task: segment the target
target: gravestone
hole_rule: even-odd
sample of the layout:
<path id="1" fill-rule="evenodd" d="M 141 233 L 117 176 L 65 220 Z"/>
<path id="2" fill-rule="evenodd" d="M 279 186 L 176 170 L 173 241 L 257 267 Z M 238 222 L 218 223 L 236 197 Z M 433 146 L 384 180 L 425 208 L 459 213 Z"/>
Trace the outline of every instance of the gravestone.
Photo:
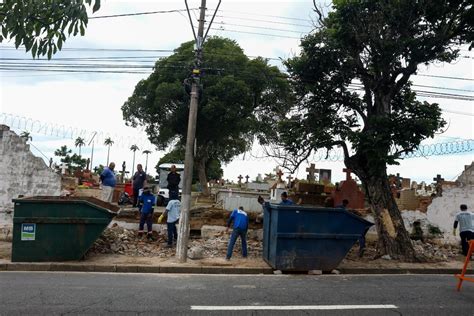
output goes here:
<path id="1" fill-rule="evenodd" d="M 246 178 L 246 182 L 244 183 L 248 184 L 249 182 L 249 178 L 251 178 L 247 175 L 244 177 Z"/>
<path id="2" fill-rule="evenodd" d="M 319 169 L 319 181 L 321 181 L 325 184 L 327 184 L 331 183 L 331 172 L 333 172 L 329 169 Z"/>
<path id="3" fill-rule="evenodd" d="M 259 173 L 257 176 L 256 181 L 259 182 L 263 182 L 264 180 L 262 176 L 263 175 Z"/>
<path id="4" fill-rule="evenodd" d="M 411 179 L 409 178 L 402 178 L 402 180 L 401 185 L 402 189 L 410 189 L 411 187 Z"/>
<path id="5" fill-rule="evenodd" d="M 288 175 L 286 179 L 288 180 L 287 187 L 290 188 L 292 187 L 292 182 L 291 180 L 293 179 L 291 175 L 292 174 Z"/>
<path id="6" fill-rule="evenodd" d="M 306 168 L 307 173 L 308 171 L 307 180 L 310 182 L 314 182 L 316 180 L 315 177 L 315 173 L 320 170 L 315 168 L 315 164 L 310 164 L 310 167 Z"/>
<path id="7" fill-rule="evenodd" d="M 346 199 L 349 201 L 348 209 L 364 209 L 364 203 L 365 195 L 360 189 L 357 183 L 351 176 L 351 170 L 346 168 L 342 169 L 346 174 L 346 180 L 341 182 L 338 187 L 338 189 L 333 192 L 332 196 L 334 200 L 334 205 L 341 205 L 343 200 Z"/>
<path id="8" fill-rule="evenodd" d="M 238 177 L 238 185 L 241 186 L 243 177 L 240 175 Z"/>

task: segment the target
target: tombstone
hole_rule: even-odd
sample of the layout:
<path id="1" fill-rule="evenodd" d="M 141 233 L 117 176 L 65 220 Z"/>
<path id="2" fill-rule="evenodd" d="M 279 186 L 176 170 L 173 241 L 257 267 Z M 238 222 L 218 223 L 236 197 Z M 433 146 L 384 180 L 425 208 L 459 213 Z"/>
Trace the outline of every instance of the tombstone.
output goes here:
<path id="1" fill-rule="evenodd" d="M 238 185 L 241 186 L 243 177 L 240 175 L 238 177 Z"/>
<path id="2" fill-rule="evenodd" d="M 418 185 L 416 181 L 412 181 L 411 185 L 411 189 L 417 190 L 418 189 Z"/>
<path id="3" fill-rule="evenodd" d="M 276 174 L 277 176 L 277 183 L 281 183 L 283 182 L 282 177 L 284 175 L 282 171 L 279 169 L 278 170 Z"/>
<path id="4" fill-rule="evenodd" d="M 286 179 L 288 180 L 287 187 L 290 188 L 292 187 L 292 182 L 291 180 L 293 179 L 291 175 L 292 174 L 288 175 Z"/>
<path id="5" fill-rule="evenodd" d="M 122 166 L 122 170 L 120 171 L 121 177 L 121 183 L 125 183 L 124 182 L 126 171 L 126 163 L 127 162 L 123 161 Z"/>
<path id="6" fill-rule="evenodd" d="M 251 178 L 247 175 L 244 177 L 246 178 L 246 182 L 244 183 L 248 184 L 249 182 L 249 178 Z"/>
<path id="7" fill-rule="evenodd" d="M 61 170 L 61 174 L 64 174 L 62 175 L 66 174 L 66 169 L 67 171 L 68 167 L 65 163 L 62 163 L 59 167 Z"/>
<path id="8" fill-rule="evenodd" d="M 437 175 L 435 178 L 432 179 L 436 182 L 436 187 L 435 185 L 436 191 L 436 195 L 437 197 L 441 197 L 442 195 L 443 187 L 442 189 L 442 184 L 445 179 L 440 176 L 442 175 L 438 174 Z"/>
<path id="9" fill-rule="evenodd" d="M 89 168 L 90 162 L 90 158 L 87 158 L 86 165 L 86 170 L 91 170 Z"/>
<path id="10" fill-rule="evenodd" d="M 306 168 L 307 173 L 308 171 L 307 180 L 310 182 L 314 182 L 315 180 L 315 172 L 320 170 L 315 168 L 315 164 L 310 164 L 310 167 Z"/>
<path id="11" fill-rule="evenodd" d="M 223 186 L 225 185 L 225 181 L 222 177 L 219 181 L 219 183 L 222 187 Z"/>
<path id="12" fill-rule="evenodd" d="M 402 178 L 402 180 L 401 185 L 402 189 L 410 189 L 411 187 L 411 179 L 409 178 Z"/>
<path id="13" fill-rule="evenodd" d="M 49 168 L 52 168 L 53 160 L 51 157 L 49 160 Z"/>
<path id="14" fill-rule="evenodd" d="M 321 181 L 325 184 L 327 184 L 331 183 L 331 172 L 333 172 L 329 169 L 319 169 L 319 180 Z"/>
<path id="15" fill-rule="evenodd" d="M 365 195 L 360 189 L 357 183 L 351 176 L 351 170 L 346 168 L 342 169 L 346 174 L 346 180 L 340 183 L 337 190 L 333 191 L 332 196 L 334 200 L 334 205 L 342 205 L 342 200 L 347 199 L 349 202 L 348 208 L 353 209 L 364 209 L 364 203 Z"/>

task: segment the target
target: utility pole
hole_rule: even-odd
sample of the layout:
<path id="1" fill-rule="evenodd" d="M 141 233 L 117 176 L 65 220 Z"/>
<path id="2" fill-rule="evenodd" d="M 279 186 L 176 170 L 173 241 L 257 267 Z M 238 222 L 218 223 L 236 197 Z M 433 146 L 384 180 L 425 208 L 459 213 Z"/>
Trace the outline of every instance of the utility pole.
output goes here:
<path id="1" fill-rule="evenodd" d="M 195 54 L 195 64 L 192 75 L 192 85 L 190 97 L 190 104 L 189 113 L 185 155 L 184 180 L 183 184 L 180 223 L 177 243 L 176 256 L 179 262 L 186 262 L 187 258 L 187 248 L 189 236 L 190 225 L 189 221 L 191 205 L 191 193 L 193 169 L 194 157 L 194 151 L 198 104 L 199 96 L 200 74 L 200 68 L 202 60 L 202 50 L 204 42 L 210 27 L 221 2 L 219 2 L 209 25 L 205 35 L 204 34 L 204 29 L 206 5 L 206 0 L 201 0 L 199 23 L 197 37 L 194 29 L 189 8 L 186 0 L 185 1 L 192 29 L 195 39 L 195 45 L 196 49 Z"/>

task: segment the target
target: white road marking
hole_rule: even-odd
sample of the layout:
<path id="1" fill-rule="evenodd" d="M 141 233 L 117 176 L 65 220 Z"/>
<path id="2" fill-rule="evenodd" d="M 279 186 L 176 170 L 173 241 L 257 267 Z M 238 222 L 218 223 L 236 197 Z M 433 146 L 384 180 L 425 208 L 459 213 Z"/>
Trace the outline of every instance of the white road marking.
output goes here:
<path id="1" fill-rule="evenodd" d="M 289 305 L 287 306 L 191 306 L 191 310 L 212 311 L 229 311 L 252 310 L 345 310 L 368 309 L 395 309 L 399 308 L 395 305 Z"/>

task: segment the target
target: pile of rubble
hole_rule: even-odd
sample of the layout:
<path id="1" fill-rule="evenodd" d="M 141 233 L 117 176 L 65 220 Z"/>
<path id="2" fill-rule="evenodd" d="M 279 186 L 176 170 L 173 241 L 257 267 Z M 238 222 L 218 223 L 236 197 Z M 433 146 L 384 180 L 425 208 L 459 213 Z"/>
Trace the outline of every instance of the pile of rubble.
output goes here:
<path id="1" fill-rule="evenodd" d="M 451 259 L 456 258 L 460 253 L 460 246 L 446 243 L 440 243 L 433 241 L 424 241 L 426 242 L 418 241 L 412 241 L 414 248 L 415 252 L 424 256 L 428 261 L 433 262 L 438 262 L 447 261 Z"/>
<path id="2" fill-rule="evenodd" d="M 435 239 L 431 240 L 425 240 L 424 242 L 417 240 L 411 240 L 415 251 L 420 257 L 425 259 L 428 262 L 446 262 L 457 258 L 460 254 L 460 246 L 442 242 L 438 240 Z M 371 242 L 367 242 L 366 249 L 362 258 L 359 258 L 359 248 L 357 243 L 350 251 L 346 258 L 351 261 L 370 261 L 377 257 L 376 242 L 372 241 Z M 393 260 L 389 255 L 385 255 L 380 258 L 386 260 Z"/>
<path id="3" fill-rule="evenodd" d="M 145 235 L 139 237 L 137 230 L 130 230 L 116 225 L 110 228 L 107 228 L 90 249 L 88 254 L 113 254 L 142 257 L 153 257 L 170 258 L 175 256 L 175 248 L 166 248 L 166 236 L 153 231 L 153 240 L 148 240 Z M 209 238 L 202 238 L 190 239 L 188 246 L 189 249 L 188 254 L 191 259 L 220 258 L 224 258 L 226 253 L 227 245 L 230 235 L 223 232 Z M 249 238 L 248 243 L 248 257 L 261 257 L 262 253 L 262 242 L 254 239 Z M 240 239 L 238 239 L 234 248 L 234 255 L 241 253 Z"/>

